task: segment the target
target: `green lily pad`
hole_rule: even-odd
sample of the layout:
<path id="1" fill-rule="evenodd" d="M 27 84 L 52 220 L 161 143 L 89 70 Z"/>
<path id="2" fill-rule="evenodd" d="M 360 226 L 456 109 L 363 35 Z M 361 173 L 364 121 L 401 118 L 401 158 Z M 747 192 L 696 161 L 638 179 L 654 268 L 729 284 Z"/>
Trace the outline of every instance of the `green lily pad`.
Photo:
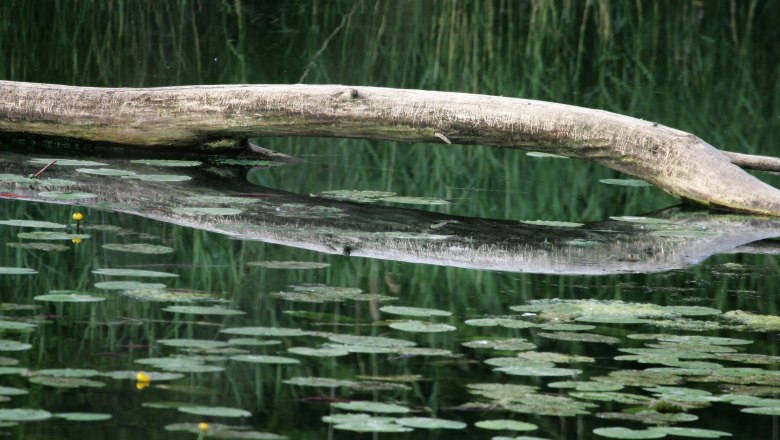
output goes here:
<path id="1" fill-rule="evenodd" d="M 407 413 L 411 411 L 408 407 L 395 404 L 367 401 L 353 401 L 349 402 L 342 402 L 332 403 L 330 407 L 350 411 L 361 411 L 377 413 Z"/>
<path id="2" fill-rule="evenodd" d="M 0 225 L 13 226 L 19 227 L 40 228 L 50 228 L 54 229 L 59 228 L 63 228 L 67 227 L 66 225 L 57 223 L 43 221 L 27 220 L 22 220 L 12 219 L 10 220 L 4 220 L 0 221 Z"/>
<path id="3" fill-rule="evenodd" d="M 542 325 L 538 325 L 538 329 L 557 332 L 574 331 L 588 331 L 592 330 L 596 328 L 596 326 L 583 324 L 559 323 L 547 323 Z"/>
<path id="4" fill-rule="evenodd" d="M 334 429 L 358 432 L 385 433 L 400 433 L 413 431 L 413 429 L 408 427 L 402 426 L 394 423 L 375 420 L 373 417 L 372 419 L 362 420 L 354 422 L 338 424 L 334 425 Z"/>
<path id="5" fill-rule="evenodd" d="M 133 362 L 145 365 L 149 365 L 155 368 L 164 370 L 169 372 L 186 373 L 202 373 L 219 372 L 224 371 L 224 367 L 213 365 L 206 365 L 201 361 L 196 359 L 184 357 L 165 357 L 163 358 L 147 358 L 137 359 Z"/>
<path id="6" fill-rule="evenodd" d="M 427 322 L 415 320 L 408 320 L 406 321 L 394 322 L 388 325 L 394 329 L 407 332 L 432 333 L 443 332 L 447 332 L 456 330 L 456 327 L 446 324 Z"/>
<path id="7" fill-rule="evenodd" d="M 81 388 L 101 388 L 105 386 L 103 382 L 81 377 L 58 377 L 38 375 L 30 378 L 29 382 L 35 384 L 57 388 L 66 388 L 70 389 Z"/>
<path id="8" fill-rule="evenodd" d="M 23 351 L 28 350 L 33 347 L 31 344 L 10 340 L 0 339 L 0 351 Z"/>
<path id="9" fill-rule="evenodd" d="M 48 231 L 35 231 L 33 232 L 21 232 L 17 234 L 17 237 L 21 239 L 48 240 L 72 240 L 77 239 L 81 240 L 90 238 L 91 236 L 88 234 L 73 234 L 60 232 Z"/>
<path id="10" fill-rule="evenodd" d="M 75 170 L 81 173 L 94 175 L 107 176 L 131 176 L 136 174 L 135 172 L 127 170 L 123 170 L 106 168 L 79 168 Z"/>
<path id="11" fill-rule="evenodd" d="M 742 408 L 741 412 L 752 414 L 766 415 L 773 416 L 780 416 L 780 407 L 776 406 L 770 407 L 758 407 Z"/>
<path id="12" fill-rule="evenodd" d="M 571 376 L 575 376 L 582 373 L 582 370 L 564 368 L 540 366 L 531 366 L 503 367 L 497 368 L 494 370 L 505 374 L 521 376 L 550 377 Z"/>
<path id="13" fill-rule="evenodd" d="M 463 429 L 469 426 L 465 423 L 456 421 L 437 418 L 421 417 L 412 417 L 408 418 L 400 418 L 395 420 L 395 423 L 412 428 L 429 429 Z"/>
<path id="14" fill-rule="evenodd" d="M 12 396 L 25 395 L 30 393 L 26 390 L 20 388 L 12 387 L 0 386 L 0 396 Z"/>
<path id="15" fill-rule="evenodd" d="M 496 420 L 489 420 L 479 421 L 475 423 L 475 426 L 480 428 L 494 430 L 528 431 L 539 429 L 537 425 L 530 423 L 511 420 L 503 419 L 498 419 Z"/>
<path id="16" fill-rule="evenodd" d="M 608 438 L 619 439 L 654 439 L 666 437 L 666 433 L 657 431 L 653 428 L 650 428 L 642 430 L 636 430 L 620 427 L 611 427 L 607 428 L 599 428 L 592 430 L 596 435 Z"/>
<path id="17" fill-rule="evenodd" d="M 20 422 L 41 421 L 51 418 L 52 414 L 45 410 L 16 408 L 12 409 L 0 409 L 0 421 Z"/>
<path id="18" fill-rule="evenodd" d="M 723 314 L 723 317 L 728 320 L 734 322 L 744 325 L 748 331 L 772 332 L 776 331 L 780 331 L 780 316 L 762 314 L 758 314 L 747 312 L 740 310 L 733 310 Z"/>
<path id="19" fill-rule="evenodd" d="M 147 289 L 143 288 L 139 289 L 125 290 L 119 293 L 124 296 L 143 301 L 166 302 L 186 303 L 202 301 L 218 301 L 222 299 L 222 295 L 218 294 L 181 289 L 169 288 L 164 289 L 154 288 Z"/>
<path id="20" fill-rule="evenodd" d="M 657 218 L 637 216 L 612 216 L 611 219 L 618 221 L 634 223 L 645 224 L 670 224 L 673 223 L 669 220 Z"/>
<path id="21" fill-rule="evenodd" d="M 167 312 L 176 313 L 198 315 L 212 315 L 227 316 L 242 315 L 247 313 L 240 310 L 230 309 L 219 306 L 170 306 L 163 309 L 162 310 Z"/>
<path id="22" fill-rule="evenodd" d="M 580 381 L 563 381 L 550 383 L 547 385 L 552 388 L 574 389 L 575 391 L 586 392 L 608 392 L 619 391 L 625 387 L 621 384 L 613 384 L 600 382 Z"/>
<path id="23" fill-rule="evenodd" d="M 102 421 L 109 420 L 112 418 L 112 414 L 98 413 L 76 412 L 69 412 L 67 413 L 54 413 L 53 416 L 55 417 L 64 419 L 70 421 L 85 422 Z"/>
<path id="24" fill-rule="evenodd" d="M 224 407 L 204 406 L 179 406 L 178 411 L 190 414 L 212 417 L 228 417 L 232 418 L 247 417 L 251 416 L 251 412 L 237 408 Z"/>
<path id="25" fill-rule="evenodd" d="M 159 278 L 166 277 L 179 277 L 178 274 L 157 271 L 132 269 L 110 268 L 103 268 L 101 269 L 93 270 L 92 273 L 97 275 L 114 276 L 148 277 L 155 277 Z"/>
<path id="26" fill-rule="evenodd" d="M 558 221 L 536 220 L 525 220 L 519 222 L 521 223 L 538 226 L 560 227 L 565 228 L 575 228 L 580 227 L 584 225 L 583 223 L 572 222 Z"/>
<path id="27" fill-rule="evenodd" d="M 521 329 L 526 328 L 535 328 L 537 325 L 531 322 L 512 318 L 479 318 L 477 319 L 470 319 L 465 321 L 465 324 L 478 327 L 486 327 L 499 326 L 507 328 Z"/>
<path id="28" fill-rule="evenodd" d="M 29 332 L 37 329 L 37 325 L 31 323 L 18 321 L 4 320 L 0 320 L 0 330 L 14 332 Z"/>
<path id="29" fill-rule="evenodd" d="M 698 438 L 712 438 L 729 437 L 733 435 L 727 432 L 698 428 L 676 427 L 657 427 L 653 430 L 669 435 L 681 437 Z"/>
<path id="30" fill-rule="evenodd" d="M 50 243 L 40 242 L 10 242 L 5 245 L 12 248 L 20 249 L 33 250 L 48 252 L 62 252 L 66 251 L 70 249 L 68 246 Z"/>
<path id="31" fill-rule="evenodd" d="M 231 356 L 230 359 L 235 361 L 252 363 L 263 364 L 274 364 L 278 365 L 287 364 L 298 364 L 301 362 L 297 359 L 286 357 L 279 356 L 261 355 L 238 355 L 236 356 Z"/>
<path id="32" fill-rule="evenodd" d="M 180 208 L 175 208 L 171 211 L 177 214 L 188 215 L 211 215 L 216 216 L 237 215 L 242 213 L 243 211 L 239 209 L 233 208 L 207 207 L 184 207 Z"/>
<path id="33" fill-rule="evenodd" d="M 131 179 L 144 181 L 157 182 L 174 182 L 187 181 L 193 179 L 189 176 L 183 175 L 156 174 L 135 174 L 137 175 L 122 176 L 122 178 L 127 179 Z"/>
<path id="34" fill-rule="evenodd" d="M 442 310 L 427 308 L 410 307 L 392 306 L 382 306 L 379 310 L 386 313 L 398 315 L 419 317 L 442 316 L 452 316 L 451 312 Z"/>
<path id="35" fill-rule="evenodd" d="M 305 347 L 292 347 L 287 350 L 290 354 L 291 353 L 304 356 L 319 357 L 337 357 L 349 355 L 349 351 L 338 348 L 330 347 L 317 348 Z"/>
<path id="36" fill-rule="evenodd" d="M 540 332 L 536 334 L 541 337 L 555 340 L 579 342 L 594 343 L 616 344 L 620 342 L 620 339 L 614 337 L 596 334 L 588 333 L 557 332 L 552 333 Z"/>
<path id="37" fill-rule="evenodd" d="M 601 179 L 600 182 L 605 184 L 612 185 L 622 186 L 637 187 L 648 187 L 653 185 L 645 181 L 636 179 Z"/>
<path id="38" fill-rule="evenodd" d="M 152 382 L 168 381 L 180 379 L 186 376 L 180 373 L 174 373 L 150 371 L 147 371 L 143 373 L 146 374 Z M 139 371 L 136 370 L 122 370 L 118 371 L 114 371 L 102 373 L 100 374 L 103 376 L 118 380 L 130 380 L 137 381 Z"/>
<path id="39" fill-rule="evenodd" d="M 246 263 L 249 266 L 256 266 L 271 269 L 286 269 L 295 270 L 318 269 L 329 267 L 330 263 L 300 261 L 258 261 Z"/>
<path id="40" fill-rule="evenodd" d="M 108 164 L 100 162 L 85 160 L 80 160 L 57 158 L 38 158 L 34 159 L 30 159 L 28 162 L 35 164 L 47 165 L 51 163 L 56 161 L 55 165 L 58 166 L 84 166 L 82 167 L 91 166 L 107 166 Z"/>
<path id="41" fill-rule="evenodd" d="M 51 293 L 49 294 L 34 296 L 34 300 L 50 302 L 69 302 L 84 303 L 105 301 L 104 297 L 98 297 L 86 294 L 74 293 Z"/>
<path id="42" fill-rule="evenodd" d="M 316 387 L 328 388 L 347 387 L 352 387 L 358 383 L 350 380 L 343 380 L 321 377 L 293 377 L 282 382 L 290 385 Z"/>
<path id="43" fill-rule="evenodd" d="M 189 348 L 208 349 L 224 347 L 228 346 L 228 343 L 223 341 L 196 339 L 160 339 L 155 342 L 166 346 L 180 348 Z"/>
<path id="44" fill-rule="evenodd" d="M 0 267 L 0 275 L 24 275 L 35 274 L 39 272 L 33 269 L 17 267 Z"/>
<path id="45" fill-rule="evenodd" d="M 40 197 L 58 200 L 82 200 L 96 198 L 98 195 L 90 193 L 84 192 L 78 192 L 56 191 L 45 191 L 37 193 Z"/>
<path id="46" fill-rule="evenodd" d="M 235 327 L 231 328 L 220 329 L 220 332 L 233 335 L 271 337 L 286 337 L 305 336 L 309 335 L 309 332 L 296 328 L 270 327 Z"/>
<path id="47" fill-rule="evenodd" d="M 207 432 L 208 434 L 206 438 L 246 440 L 288 440 L 288 437 L 268 432 L 251 431 L 242 426 L 233 426 L 216 423 L 209 423 Z M 164 426 L 165 431 L 182 431 L 197 435 L 201 434 L 202 430 L 200 428 L 199 423 L 175 423 Z"/>
<path id="48" fill-rule="evenodd" d="M 80 369 L 64 368 L 62 369 L 47 369 L 39 370 L 35 373 L 41 376 L 58 377 L 81 378 L 86 378 L 95 376 L 100 375 L 99 371 L 92 369 Z"/>
<path id="49" fill-rule="evenodd" d="M 188 160 L 172 160 L 150 159 L 140 159 L 138 160 L 131 160 L 130 163 L 162 167 L 194 167 L 202 165 L 202 162 L 198 161 Z"/>
<path id="50" fill-rule="evenodd" d="M 316 194 L 311 194 L 312 197 L 320 197 L 343 201 L 349 201 L 367 203 L 375 202 L 383 198 L 396 196 L 394 192 L 376 191 L 344 190 L 329 190 L 331 191 L 326 191 Z"/>
<path id="51" fill-rule="evenodd" d="M 373 347 L 397 348 L 406 347 L 412 347 L 416 345 L 415 342 L 406 340 L 384 337 L 366 336 L 344 335 L 332 335 L 327 338 L 336 343 L 347 345 Z"/>
<path id="52" fill-rule="evenodd" d="M 167 285 L 159 283 L 146 283 L 134 281 L 107 281 L 94 284 L 95 288 L 107 290 L 126 290 L 149 289 L 164 289 Z"/>
<path id="53" fill-rule="evenodd" d="M 685 422 L 689 422 L 698 420 L 698 416 L 691 414 L 682 412 L 670 413 L 663 413 L 653 410 L 644 410 L 633 413 L 621 412 L 596 413 L 596 417 L 604 419 L 630 421 L 642 423 L 649 425 L 658 425 Z"/>
<path id="54" fill-rule="evenodd" d="M 426 197 L 395 196 L 390 196 L 388 197 L 383 197 L 377 200 L 384 202 L 404 204 L 425 205 L 443 205 L 450 204 L 450 202 L 446 200 L 442 199 Z"/>
<path id="55" fill-rule="evenodd" d="M 522 338 L 511 338 L 509 339 L 483 339 L 470 341 L 462 343 L 463 346 L 476 349 L 490 349 L 500 351 L 519 351 L 532 350 L 536 348 L 536 345 Z"/>
<path id="56" fill-rule="evenodd" d="M 104 249 L 122 252 L 145 254 L 165 254 L 174 252 L 174 249 L 169 247 L 144 243 L 129 244 L 112 243 L 101 245 Z"/>
<path id="57" fill-rule="evenodd" d="M 282 342 L 278 340 L 264 340 L 252 338 L 231 338 L 233 339 L 228 339 L 227 343 L 230 345 L 247 346 L 261 346 L 278 345 Z"/>
<path id="58" fill-rule="evenodd" d="M 745 339 L 718 337 L 694 335 L 660 335 L 658 338 L 659 341 L 672 342 L 680 344 L 690 344 L 713 345 L 723 345 L 727 346 L 736 345 L 745 345 L 752 344 L 753 341 Z"/>

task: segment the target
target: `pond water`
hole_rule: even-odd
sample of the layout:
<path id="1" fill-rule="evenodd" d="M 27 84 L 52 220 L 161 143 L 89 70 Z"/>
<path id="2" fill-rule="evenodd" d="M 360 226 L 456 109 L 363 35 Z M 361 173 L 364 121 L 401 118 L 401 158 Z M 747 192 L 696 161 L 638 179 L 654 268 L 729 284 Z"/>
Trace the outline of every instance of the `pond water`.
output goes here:
<path id="1" fill-rule="evenodd" d="M 27 439 L 169 438 L 320 439 L 421 439 L 780 438 L 779 278 L 777 259 L 780 220 L 701 211 L 613 171 L 575 160 L 527 155 L 525 151 L 337 139 L 259 139 L 267 147 L 304 159 L 300 164 L 260 163 L 244 152 L 223 155 L 114 149 L 108 146 L 4 135 L 0 149 L 0 434 Z M 594 7 L 546 2 L 351 2 L 218 2 L 67 4 L 53 1 L 51 11 L 13 0 L 0 4 L 0 42 L 0 79 L 116 86 L 151 86 L 198 83 L 350 83 L 478 92 L 545 99 L 601 108 L 655 120 L 699 134 L 714 145 L 770 155 L 780 133 L 772 85 L 760 72 L 779 60 L 771 45 L 777 6 L 698 4 Z M 45 42 L 33 31 L 44 23 L 55 39 Z M 36 181 L 26 178 L 56 159 Z M 757 175 L 777 186 L 777 176 Z"/>

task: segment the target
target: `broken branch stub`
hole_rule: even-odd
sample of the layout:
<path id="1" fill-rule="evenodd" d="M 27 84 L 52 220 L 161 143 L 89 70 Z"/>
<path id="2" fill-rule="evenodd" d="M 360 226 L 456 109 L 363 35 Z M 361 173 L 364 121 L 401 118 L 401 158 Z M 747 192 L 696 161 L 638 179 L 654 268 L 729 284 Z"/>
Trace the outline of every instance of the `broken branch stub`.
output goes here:
<path id="1" fill-rule="evenodd" d="M 533 149 L 593 161 L 644 180 L 675 196 L 701 204 L 757 214 L 780 215 L 780 191 L 751 176 L 732 163 L 723 153 L 691 134 L 650 122 L 604 111 L 533 100 L 471 94 L 400 89 L 327 85 L 253 85 L 189 86 L 139 89 L 123 88 L 96 88 L 0 81 L 0 131 L 32 133 L 140 146 L 186 145 L 223 137 L 278 136 L 318 136 L 379 139 L 413 142 L 444 142 Z"/>

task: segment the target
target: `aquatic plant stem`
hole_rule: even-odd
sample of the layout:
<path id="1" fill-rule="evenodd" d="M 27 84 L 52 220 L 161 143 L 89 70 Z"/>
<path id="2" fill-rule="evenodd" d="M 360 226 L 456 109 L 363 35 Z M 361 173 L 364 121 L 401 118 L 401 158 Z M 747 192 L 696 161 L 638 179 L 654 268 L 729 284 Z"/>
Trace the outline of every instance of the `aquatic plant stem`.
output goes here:
<path id="1" fill-rule="evenodd" d="M 538 150 L 592 161 L 642 179 L 675 196 L 700 204 L 757 214 L 780 215 L 780 191 L 764 183 L 732 164 L 728 157 L 694 135 L 655 123 L 604 111 L 541 101 L 473 94 L 385 88 L 331 85 L 254 85 L 188 86 L 157 88 L 97 88 L 0 81 L 0 131 L 33 133 L 140 146 L 170 146 L 195 144 L 228 137 L 273 136 L 317 136 L 380 139 L 410 142 L 444 142 L 441 135 L 454 144 L 470 144 Z"/>

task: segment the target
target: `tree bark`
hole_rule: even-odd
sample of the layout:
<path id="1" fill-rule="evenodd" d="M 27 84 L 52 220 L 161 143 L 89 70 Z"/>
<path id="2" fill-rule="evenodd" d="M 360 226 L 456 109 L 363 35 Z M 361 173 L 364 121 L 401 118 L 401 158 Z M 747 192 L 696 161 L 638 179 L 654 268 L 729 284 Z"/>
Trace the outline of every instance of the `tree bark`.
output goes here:
<path id="1" fill-rule="evenodd" d="M 704 205 L 757 214 L 780 216 L 780 191 L 762 182 L 731 163 L 728 157 L 694 135 L 658 124 L 604 111 L 533 100 L 471 94 L 339 85 L 256 85 L 190 86 L 140 89 L 79 87 L 0 81 L 0 131 L 32 133 L 140 146 L 185 145 L 228 137 L 271 136 L 318 136 L 381 139 L 409 142 L 429 142 L 523 148 L 590 160 L 644 180 L 675 196 Z"/>

